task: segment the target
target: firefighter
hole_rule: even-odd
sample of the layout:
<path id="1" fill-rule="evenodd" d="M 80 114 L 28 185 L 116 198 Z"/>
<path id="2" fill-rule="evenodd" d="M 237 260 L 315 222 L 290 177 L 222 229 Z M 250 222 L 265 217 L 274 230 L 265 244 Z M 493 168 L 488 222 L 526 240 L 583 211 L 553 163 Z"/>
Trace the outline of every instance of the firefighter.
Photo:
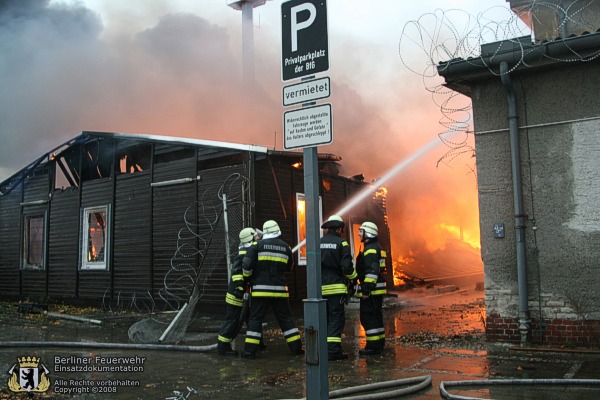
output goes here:
<path id="1" fill-rule="evenodd" d="M 238 352 L 231 347 L 232 342 L 238 334 L 242 323 L 241 319 L 244 297 L 248 283 L 247 279 L 243 278 L 242 264 L 242 260 L 252 246 L 256 246 L 259 233 L 250 226 L 241 230 L 239 234 L 240 241 L 238 254 L 234 259 L 231 271 L 231 278 L 225 300 L 227 304 L 225 320 L 219 332 L 217 348 L 218 354 L 224 356 L 237 356 Z"/>
<path id="2" fill-rule="evenodd" d="M 345 305 L 348 292 L 348 285 L 357 279 L 357 273 L 354 267 L 351 251 L 348 242 L 341 237 L 345 226 L 343 219 L 337 215 L 332 215 L 320 228 L 328 230 L 320 240 L 322 297 L 326 299 L 328 360 L 332 361 L 348 359 L 348 354 L 342 351 L 341 336 L 345 323 Z"/>
<path id="3" fill-rule="evenodd" d="M 304 354 L 300 334 L 293 320 L 290 309 L 288 288 L 285 273 L 291 271 L 293 266 L 293 256 L 290 246 L 280 238 L 281 231 L 277 223 L 271 219 L 264 223 L 262 239 L 253 250 L 248 252 L 242 261 L 244 277 L 252 279 L 251 292 L 251 298 L 252 304 L 246 333 L 244 350 L 241 354 L 241 358 L 254 359 L 262 338 L 262 323 L 269 306 L 271 308 L 292 354 L 297 355 Z"/>
<path id="4" fill-rule="evenodd" d="M 385 344 L 385 332 L 382 312 L 383 296 L 387 293 L 385 280 L 383 274 L 385 266 L 385 254 L 378 240 L 378 229 L 375 223 L 365 222 L 359 227 L 359 235 L 363 248 L 356 260 L 356 267 L 360 284 L 357 291 L 357 295 L 360 299 L 360 321 L 366 333 L 366 347 L 359 351 L 359 355 L 374 355 L 381 354 Z"/>

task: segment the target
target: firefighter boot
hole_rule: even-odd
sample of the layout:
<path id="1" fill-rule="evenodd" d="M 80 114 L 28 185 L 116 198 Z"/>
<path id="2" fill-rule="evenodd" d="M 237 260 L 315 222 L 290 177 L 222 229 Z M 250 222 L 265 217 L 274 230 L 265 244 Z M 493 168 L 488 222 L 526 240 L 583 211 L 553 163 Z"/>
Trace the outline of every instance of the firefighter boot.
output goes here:
<path id="1" fill-rule="evenodd" d="M 238 356 L 238 352 L 232 348 L 230 343 L 219 342 L 217 346 L 218 355 L 223 356 Z"/>
<path id="2" fill-rule="evenodd" d="M 305 352 L 302 346 L 302 344 L 300 340 L 295 340 L 297 341 L 290 342 L 289 345 L 290 350 L 292 355 L 301 355 L 305 354 Z"/>
<path id="3" fill-rule="evenodd" d="M 253 352 L 249 352 L 245 350 L 241 353 L 241 358 L 246 359 L 254 359 L 256 358 L 256 354 Z"/>
<path id="4" fill-rule="evenodd" d="M 341 351 L 337 352 L 332 352 L 328 353 L 328 360 L 330 361 L 345 360 L 349 358 L 348 354 L 345 353 Z"/>
<path id="5" fill-rule="evenodd" d="M 363 356 L 370 355 L 378 355 L 382 354 L 382 350 L 380 347 L 370 346 L 367 345 L 364 349 L 360 350 L 359 351 L 359 355 Z"/>

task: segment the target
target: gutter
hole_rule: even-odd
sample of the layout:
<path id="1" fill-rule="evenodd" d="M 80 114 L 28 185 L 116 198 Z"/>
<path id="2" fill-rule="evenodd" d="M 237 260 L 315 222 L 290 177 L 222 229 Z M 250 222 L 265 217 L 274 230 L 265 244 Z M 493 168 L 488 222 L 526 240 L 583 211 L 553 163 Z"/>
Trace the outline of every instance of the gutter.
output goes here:
<path id="1" fill-rule="evenodd" d="M 520 161 L 520 138 L 518 124 L 518 110 L 516 93 L 509 72 L 508 63 L 504 61 L 500 63 L 500 75 L 502 83 L 506 90 L 508 103 L 508 117 L 511 152 L 511 159 L 513 183 L 513 192 L 515 227 L 519 301 L 519 330 L 521 334 L 521 345 L 524 346 L 529 342 L 531 328 L 530 313 L 528 305 L 527 274 L 526 249 L 525 242 L 525 223 L 526 217 L 524 213 L 522 185 L 522 175 Z"/>
<path id="2" fill-rule="evenodd" d="M 482 56 L 466 59 L 459 58 L 440 63 L 437 67 L 438 74 L 446 79 L 446 85 L 451 87 L 453 82 L 468 80 L 471 74 L 483 74 L 488 77 L 492 75 L 489 71 L 504 62 L 514 65 L 513 69 L 521 66 L 529 69 L 557 62 L 563 62 L 560 57 L 569 56 L 576 60 L 584 61 L 599 55 L 600 45 L 600 32 L 596 32 L 538 44 L 533 44 L 528 36 L 490 44 L 482 45 Z"/>

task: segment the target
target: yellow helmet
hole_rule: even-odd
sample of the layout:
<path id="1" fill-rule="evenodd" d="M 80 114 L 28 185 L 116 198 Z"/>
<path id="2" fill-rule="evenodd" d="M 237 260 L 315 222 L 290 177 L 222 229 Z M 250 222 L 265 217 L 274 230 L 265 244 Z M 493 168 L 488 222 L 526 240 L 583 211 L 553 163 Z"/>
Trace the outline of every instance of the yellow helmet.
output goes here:
<path id="1" fill-rule="evenodd" d="M 249 227 L 242 229 L 239 234 L 240 243 L 251 243 L 256 232 L 253 228 Z"/>
<path id="2" fill-rule="evenodd" d="M 268 220 L 263 224 L 263 228 L 262 230 L 264 234 L 270 234 L 280 232 L 280 229 L 277 223 L 273 220 Z"/>
<path id="3" fill-rule="evenodd" d="M 374 237 L 378 236 L 378 229 L 376 224 L 367 221 L 362 224 L 359 229 L 364 230 L 367 235 L 367 237 Z"/>

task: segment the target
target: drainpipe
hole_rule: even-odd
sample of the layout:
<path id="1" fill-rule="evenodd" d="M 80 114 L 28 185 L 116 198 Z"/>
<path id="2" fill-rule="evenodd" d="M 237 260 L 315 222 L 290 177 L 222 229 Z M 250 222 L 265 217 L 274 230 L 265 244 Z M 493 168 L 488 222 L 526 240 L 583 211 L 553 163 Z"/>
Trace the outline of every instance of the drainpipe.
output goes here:
<path id="1" fill-rule="evenodd" d="M 502 84 L 506 88 L 508 99 L 508 113 L 511 154 L 515 224 L 516 246 L 518 281 L 519 305 L 519 330 L 521 334 L 521 345 L 524 346 L 528 343 L 530 335 L 530 314 L 528 306 L 527 275 L 525 240 L 525 219 L 523 203 L 522 182 L 520 159 L 520 144 L 518 124 L 518 113 L 515 89 L 509 74 L 508 63 L 504 61 L 500 63 L 500 73 Z"/>

